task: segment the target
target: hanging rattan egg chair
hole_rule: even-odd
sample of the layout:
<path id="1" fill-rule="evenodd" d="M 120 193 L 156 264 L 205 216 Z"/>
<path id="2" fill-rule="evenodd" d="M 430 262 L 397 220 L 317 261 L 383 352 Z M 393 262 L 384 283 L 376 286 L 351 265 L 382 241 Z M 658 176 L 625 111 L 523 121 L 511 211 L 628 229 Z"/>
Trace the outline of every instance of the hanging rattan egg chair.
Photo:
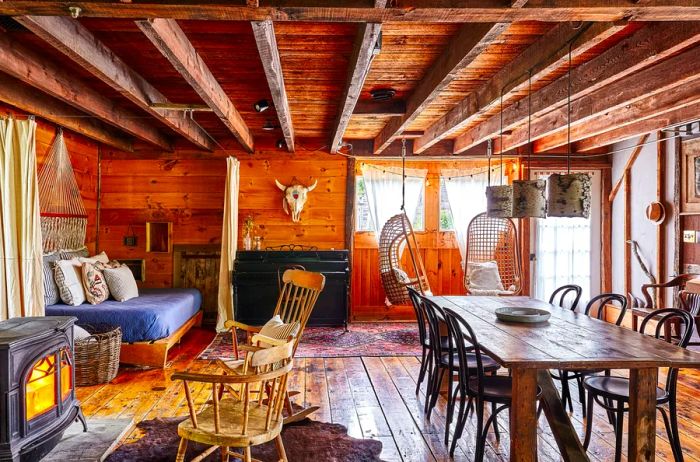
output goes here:
<path id="1" fill-rule="evenodd" d="M 419 250 L 418 244 L 409 219 L 403 211 L 389 219 L 382 228 L 379 241 L 379 266 L 381 281 L 389 304 L 406 304 L 410 303 L 407 287 L 411 287 L 423 294 L 430 294 L 430 289 L 425 269 Z M 409 269 L 413 276 L 409 275 L 402 265 L 401 260 L 404 249 L 408 251 Z"/>
<path id="2" fill-rule="evenodd" d="M 486 213 L 480 213 L 472 219 L 468 226 L 467 232 L 466 255 L 464 273 L 464 285 L 468 293 L 477 293 L 470 289 L 470 276 L 472 272 L 472 267 L 475 263 L 496 262 L 504 290 L 493 291 L 493 295 L 516 295 L 522 292 L 522 271 L 518 232 L 513 220 L 509 218 L 498 218 L 488 217 Z"/>

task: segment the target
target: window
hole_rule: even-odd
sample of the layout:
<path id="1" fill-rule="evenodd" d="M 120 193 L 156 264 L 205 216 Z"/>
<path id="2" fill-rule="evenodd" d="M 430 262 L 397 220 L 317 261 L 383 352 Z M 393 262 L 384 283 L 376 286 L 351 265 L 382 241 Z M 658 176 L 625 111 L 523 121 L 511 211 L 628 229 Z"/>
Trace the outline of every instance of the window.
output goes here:
<path id="1" fill-rule="evenodd" d="M 445 182 L 441 176 L 440 181 L 440 192 L 439 201 L 440 205 L 439 212 L 439 231 L 454 231 L 454 223 L 452 214 L 448 198 Z"/>
<path id="2" fill-rule="evenodd" d="M 364 180 L 363 176 L 357 176 L 356 179 L 355 217 L 355 227 L 356 231 L 372 231 L 374 230 L 370 213 Z M 424 193 L 424 188 L 420 195 L 415 217 L 411 223 L 415 231 L 423 231 L 425 228 L 425 216 Z"/>

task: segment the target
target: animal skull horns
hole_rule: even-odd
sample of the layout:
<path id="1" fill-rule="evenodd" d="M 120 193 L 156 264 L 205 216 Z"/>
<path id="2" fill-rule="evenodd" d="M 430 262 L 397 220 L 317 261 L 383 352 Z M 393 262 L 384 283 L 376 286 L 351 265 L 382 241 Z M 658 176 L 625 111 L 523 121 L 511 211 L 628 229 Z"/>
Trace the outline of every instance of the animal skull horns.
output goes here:
<path id="1" fill-rule="evenodd" d="M 317 180 L 315 180 L 313 184 L 307 187 L 295 182 L 296 179 L 293 179 L 293 184 L 286 186 L 275 179 L 275 183 L 280 190 L 284 192 L 283 203 L 283 209 L 289 216 L 291 208 L 292 221 L 296 223 L 300 222 L 300 214 L 306 202 L 308 193 L 312 191 L 317 185 Z"/>

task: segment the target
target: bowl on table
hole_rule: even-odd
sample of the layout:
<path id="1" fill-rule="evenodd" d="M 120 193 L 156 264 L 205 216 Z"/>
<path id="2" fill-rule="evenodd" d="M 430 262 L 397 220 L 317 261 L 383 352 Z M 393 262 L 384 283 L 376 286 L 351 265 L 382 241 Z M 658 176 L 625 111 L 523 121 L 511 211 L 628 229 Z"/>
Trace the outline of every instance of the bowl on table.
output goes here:
<path id="1" fill-rule="evenodd" d="M 547 321 L 552 314 L 548 311 L 543 309 L 524 307 L 502 307 L 495 310 L 496 315 L 499 320 L 507 322 L 528 323 L 539 323 Z"/>

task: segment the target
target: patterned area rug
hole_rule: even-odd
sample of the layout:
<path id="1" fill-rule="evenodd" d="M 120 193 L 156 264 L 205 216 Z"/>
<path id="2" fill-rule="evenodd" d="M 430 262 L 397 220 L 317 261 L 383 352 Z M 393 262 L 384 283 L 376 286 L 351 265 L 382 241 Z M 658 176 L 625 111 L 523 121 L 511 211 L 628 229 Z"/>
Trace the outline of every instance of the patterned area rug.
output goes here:
<path id="1" fill-rule="evenodd" d="M 387 356 L 421 356 L 421 350 L 416 323 L 395 323 L 351 323 L 347 332 L 342 328 L 316 327 L 307 327 L 302 338 L 295 356 L 301 358 L 374 356 L 378 357 Z M 220 358 L 230 358 L 232 354 L 232 344 L 230 332 L 218 334 L 209 346 L 201 353 L 197 359 L 204 360 L 212 360 Z"/>
<path id="2" fill-rule="evenodd" d="M 282 434 L 288 461 L 381 462 L 382 443 L 376 440 L 351 438 L 347 434 L 347 429 L 342 425 L 312 421 L 307 419 L 296 424 L 286 426 Z M 105 462 L 173 462 L 176 456 L 179 442 L 176 426 L 185 418 L 169 418 L 144 421 L 138 424 L 138 429 L 144 433 L 143 437 L 135 442 L 122 444 L 107 458 Z M 274 442 L 252 447 L 252 456 L 257 459 L 268 461 L 279 460 Z M 189 461 L 207 447 L 190 441 L 185 459 Z M 203 460 L 208 462 L 221 460 L 221 453 L 217 450 Z M 239 460 L 231 457 L 230 462 Z"/>

